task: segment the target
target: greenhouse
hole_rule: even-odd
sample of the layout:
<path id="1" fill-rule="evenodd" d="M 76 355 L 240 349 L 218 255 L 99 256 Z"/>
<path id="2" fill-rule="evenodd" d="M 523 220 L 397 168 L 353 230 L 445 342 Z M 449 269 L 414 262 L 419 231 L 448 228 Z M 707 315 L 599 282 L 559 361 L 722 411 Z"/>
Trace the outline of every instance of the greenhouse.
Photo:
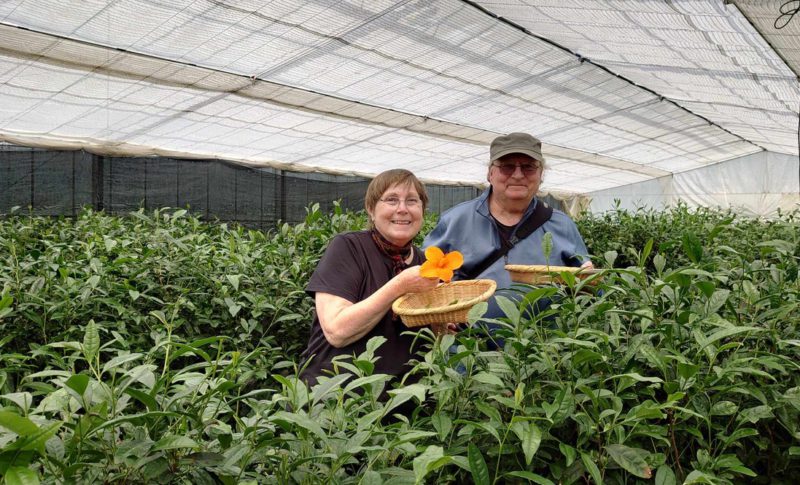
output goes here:
<path id="1" fill-rule="evenodd" d="M 53 483 L 614 483 L 795 483 L 800 461 L 800 0 L 377 0 L 370 2 L 330 0 L 7 0 L 0 7 L 0 483 Z"/>

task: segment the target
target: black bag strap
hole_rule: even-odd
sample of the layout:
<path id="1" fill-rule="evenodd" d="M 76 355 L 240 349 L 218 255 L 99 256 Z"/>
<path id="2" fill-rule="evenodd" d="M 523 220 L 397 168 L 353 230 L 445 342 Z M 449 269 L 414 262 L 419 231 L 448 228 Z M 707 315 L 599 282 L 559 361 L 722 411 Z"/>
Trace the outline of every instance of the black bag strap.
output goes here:
<path id="1" fill-rule="evenodd" d="M 479 275 L 500 258 L 504 256 L 521 240 L 527 237 L 551 218 L 554 209 L 540 200 L 537 203 L 531 216 L 520 225 L 510 240 L 504 242 L 501 248 L 494 250 L 487 258 L 477 265 L 470 272 L 462 272 L 459 279 L 473 279 Z"/>

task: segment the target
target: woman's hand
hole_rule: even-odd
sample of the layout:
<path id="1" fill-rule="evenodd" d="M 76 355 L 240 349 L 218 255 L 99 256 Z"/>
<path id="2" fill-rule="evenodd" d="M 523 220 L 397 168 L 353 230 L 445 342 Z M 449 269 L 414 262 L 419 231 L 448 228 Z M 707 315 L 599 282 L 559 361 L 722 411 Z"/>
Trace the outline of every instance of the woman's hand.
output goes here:
<path id="1" fill-rule="evenodd" d="M 585 269 L 594 269 L 594 266 L 591 260 L 586 260 L 580 267 L 580 268 Z"/>
<path id="2" fill-rule="evenodd" d="M 430 290 L 436 287 L 439 283 L 438 279 L 428 278 L 420 276 L 420 270 L 421 266 L 413 266 L 404 270 L 393 278 L 402 292 L 400 296 L 406 293 L 416 293 Z"/>

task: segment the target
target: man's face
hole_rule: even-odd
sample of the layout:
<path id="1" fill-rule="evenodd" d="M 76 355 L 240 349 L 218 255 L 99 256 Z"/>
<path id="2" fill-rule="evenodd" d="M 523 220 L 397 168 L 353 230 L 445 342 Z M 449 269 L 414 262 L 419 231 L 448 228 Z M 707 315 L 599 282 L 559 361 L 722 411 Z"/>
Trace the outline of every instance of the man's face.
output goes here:
<path id="1" fill-rule="evenodd" d="M 489 169 L 488 179 L 498 200 L 519 201 L 525 200 L 530 201 L 537 193 L 542 180 L 542 167 L 538 161 L 524 154 L 513 153 L 502 157 L 492 163 Z"/>

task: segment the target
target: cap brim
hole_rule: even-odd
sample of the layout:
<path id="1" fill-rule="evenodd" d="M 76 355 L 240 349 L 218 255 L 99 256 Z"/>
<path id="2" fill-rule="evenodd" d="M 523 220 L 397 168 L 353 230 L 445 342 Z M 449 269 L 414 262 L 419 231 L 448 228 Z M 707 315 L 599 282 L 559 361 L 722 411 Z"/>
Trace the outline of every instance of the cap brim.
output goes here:
<path id="1" fill-rule="evenodd" d="M 492 161 L 495 161 L 507 155 L 517 153 L 526 155 L 540 162 L 544 162 L 543 156 L 539 153 L 523 148 L 508 148 L 501 151 L 494 155 Z"/>

